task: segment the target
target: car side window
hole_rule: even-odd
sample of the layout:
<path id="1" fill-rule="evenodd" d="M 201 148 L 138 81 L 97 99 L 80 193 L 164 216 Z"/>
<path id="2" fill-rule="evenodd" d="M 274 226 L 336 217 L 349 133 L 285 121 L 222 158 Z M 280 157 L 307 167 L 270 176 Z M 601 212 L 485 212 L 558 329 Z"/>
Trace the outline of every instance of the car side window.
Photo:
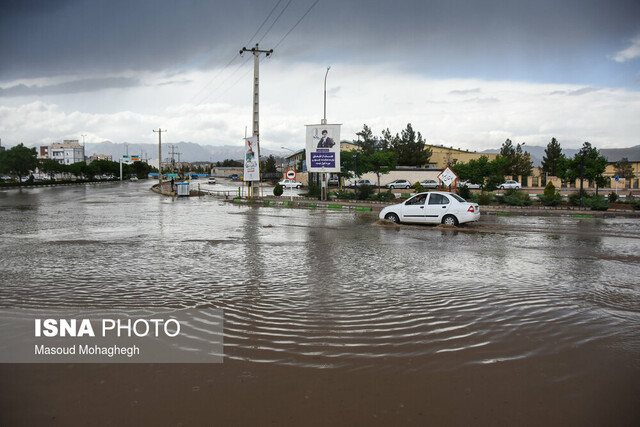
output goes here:
<path id="1" fill-rule="evenodd" d="M 414 196 L 405 202 L 405 205 L 415 205 L 419 204 L 419 200 L 418 196 Z"/>
<path id="2" fill-rule="evenodd" d="M 431 205 L 445 205 L 449 203 L 449 199 L 445 196 L 440 194 L 431 194 L 429 198 L 429 200 L 428 204 Z"/>

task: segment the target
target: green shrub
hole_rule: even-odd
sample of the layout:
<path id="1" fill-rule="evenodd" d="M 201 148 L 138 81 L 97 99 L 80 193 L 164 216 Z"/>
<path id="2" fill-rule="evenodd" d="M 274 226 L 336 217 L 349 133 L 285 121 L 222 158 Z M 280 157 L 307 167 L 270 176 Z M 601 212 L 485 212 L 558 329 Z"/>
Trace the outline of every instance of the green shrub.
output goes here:
<path id="1" fill-rule="evenodd" d="M 583 198 L 583 206 L 589 208 L 593 210 L 598 210 L 603 211 L 609 209 L 610 205 L 608 201 L 604 196 L 592 196 L 590 197 Z"/>
<path id="2" fill-rule="evenodd" d="M 537 196 L 542 205 L 547 206 L 557 206 L 561 204 L 563 199 L 561 194 L 557 193 L 553 193 L 555 194 L 548 195 L 544 194 L 540 194 Z"/>
<path id="3" fill-rule="evenodd" d="M 310 182 L 308 186 L 308 191 L 304 195 L 304 196 L 312 198 L 318 198 L 318 200 L 321 196 L 321 186 L 313 182 Z"/>
<path id="4" fill-rule="evenodd" d="M 415 191 L 417 193 L 423 192 L 427 190 L 421 186 L 419 181 L 412 185 L 412 187 Z"/>
<path id="5" fill-rule="evenodd" d="M 374 191 L 374 187 L 369 185 L 365 185 L 357 187 L 357 200 L 365 200 L 369 199 L 369 197 Z"/>
<path id="6" fill-rule="evenodd" d="M 610 192 L 608 196 L 608 199 L 610 203 L 615 203 L 617 201 L 619 197 L 615 192 Z"/>
<path id="7" fill-rule="evenodd" d="M 582 203 L 584 208 L 589 208 L 593 210 L 607 210 L 610 206 L 609 201 L 605 197 L 600 195 L 596 196 L 585 191 L 583 191 Z M 569 196 L 569 203 L 574 206 L 580 206 L 580 193 L 574 193 Z"/>
<path id="8" fill-rule="evenodd" d="M 554 185 L 550 180 L 545 187 L 544 190 L 544 196 L 548 197 L 557 195 L 556 190 L 556 189 Z"/>
<path id="9" fill-rule="evenodd" d="M 489 205 L 494 200 L 494 196 L 488 192 L 482 191 L 477 197 L 477 203 L 480 205 Z"/>
<path id="10" fill-rule="evenodd" d="M 386 191 L 384 192 L 371 194 L 369 197 L 369 200 L 376 201 L 388 202 L 392 200 L 395 200 L 395 195 L 390 191 Z"/>
<path id="11" fill-rule="evenodd" d="M 631 203 L 632 207 L 633 205 L 634 210 L 640 210 L 640 200 L 636 201 L 635 200 L 631 201 Z"/>
<path id="12" fill-rule="evenodd" d="M 283 194 L 284 190 L 283 186 L 281 186 L 278 182 L 273 189 L 273 194 L 276 196 L 280 196 Z"/>
<path id="13" fill-rule="evenodd" d="M 471 191 L 467 185 L 462 185 L 464 186 L 459 187 L 457 193 L 459 196 L 466 200 L 472 199 L 471 198 Z"/>
<path id="14" fill-rule="evenodd" d="M 544 193 L 537 196 L 539 201 L 545 206 L 558 206 L 562 201 L 562 196 L 557 192 L 555 186 L 550 180 L 544 188 Z"/>
<path id="15" fill-rule="evenodd" d="M 531 199 L 528 193 L 525 193 L 520 191 L 508 190 L 502 198 L 503 203 L 513 206 L 530 206 L 532 203 Z"/>
<path id="16" fill-rule="evenodd" d="M 580 204 L 580 192 L 576 192 L 569 195 L 568 198 L 569 204 L 573 206 L 579 206 Z M 584 203 L 584 199 L 590 197 L 589 193 L 585 191 L 584 190 L 582 194 L 583 198 L 583 205 Z"/>
<path id="17" fill-rule="evenodd" d="M 355 193 L 351 191 L 341 190 L 336 192 L 336 197 L 341 200 L 354 200 L 355 198 Z"/>

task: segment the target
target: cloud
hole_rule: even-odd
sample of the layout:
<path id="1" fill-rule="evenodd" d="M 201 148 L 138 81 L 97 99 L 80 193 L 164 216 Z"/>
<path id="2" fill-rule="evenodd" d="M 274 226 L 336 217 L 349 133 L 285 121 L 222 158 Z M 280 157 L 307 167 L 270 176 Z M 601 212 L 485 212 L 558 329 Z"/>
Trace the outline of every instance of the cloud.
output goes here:
<path id="1" fill-rule="evenodd" d="M 611 148 L 637 145 L 640 123 L 636 118 L 640 107 L 640 92 L 632 90 L 475 79 L 439 79 L 426 77 L 383 64 L 374 67 L 364 64 L 333 63 L 327 82 L 327 118 L 330 123 L 343 123 L 341 137 L 348 140 L 357 138 L 356 134 L 366 123 L 377 136 L 388 127 L 393 134 L 401 131 L 409 123 L 431 143 L 479 151 L 500 146 L 505 139 L 544 146 L 555 136 L 566 148 L 580 147 L 586 139 L 599 148 Z M 207 97 L 195 96 L 211 81 L 208 73 L 191 72 L 171 77 L 184 84 L 158 85 L 167 80 L 165 75 L 145 76 L 143 84 L 125 89 L 106 89 L 99 92 L 58 96 L 56 104 L 35 100 L 20 104 L 21 98 L 13 98 L 14 106 L 0 106 L 0 134 L 7 145 L 23 142 L 32 145 L 67 139 L 78 139 L 80 134 L 88 134 L 87 142 L 110 140 L 115 142 L 152 143 L 158 139 L 151 129 L 167 129 L 166 142 L 188 141 L 206 145 L 240 145 L 246 129 L 251 132 L 252 74 L 240 80 L 237 85 Z M 282 145 L 295 150 L 304 146 L 304 125 L 319 123 L 323 115 L 323 81 L 326 69 L 313 63 L 292 63 L 288 61 L 274 61 L 261 64 L 260 99 L 260 135 L 264 147 L 278 150 Z M 470 93 L 481 96 L 460 96 L 461 88 L 472 88 Z"/>
<path id="2" fill-rule="evenodd" d="M 623 63 L 640 57 L 640 35 L 631 40 L 631 45 L 625 49 L 621 50 L 611 57 L 615 62 Z"/>
<path id="3" fill-rule="evenodd" d="M 473 88 L 475 89 L 459 90 L 453 90 L 449 92 L 450 94 L 455 95 L 460 95 L 477 94 L 481 92 L 480 88 Z"/>
<path id="4" fill-rule="evenodd" d="M 128 88 L 134 87 L 140 85 L 140 81 L 136 78 L 118 77 L 109 77 L 105 78 L 94 78 L 84 79 L 42 86 L 35 85 L 29 86 L 22 83 L 4 89 L 0 88 L 0 97 L 19 97 L 38 96 L 68 94 L 88 92 L 93 92 L 107 89 Z"/>

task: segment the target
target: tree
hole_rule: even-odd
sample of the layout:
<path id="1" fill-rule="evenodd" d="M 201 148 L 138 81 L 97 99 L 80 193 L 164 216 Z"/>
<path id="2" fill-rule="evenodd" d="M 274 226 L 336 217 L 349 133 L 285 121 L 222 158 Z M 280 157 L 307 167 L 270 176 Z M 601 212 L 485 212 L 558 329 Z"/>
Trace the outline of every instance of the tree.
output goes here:
<path id="1" fill-rule="evenodd" d="M 263 172 L 272 173 L 277 172 L 277 166 L 275 158 L 273 155 L 269 155 L 269 156 L 264 163 L 262 168 Z"/>
<path id="2" fill-rule="evenodd" d="M 598 187 L 605 185 L 606 179 L 603 175 L 607 165 L 607 159 L 601 155 L 599 151 L 588 142 L 585 142 L 580 152 L 576 153 L 574 158 L 566 161 L 566 168 L 565 177 L 570 180 L 574 181 L 582 176 L 583 178 L 596 183 L 596 196 L 598 192 Z"/>
<path id="3" fill-rule="evenodd" d="M 477 159 L 471 159 L 468 163 L 459 162 L 452 166 L 451 167 L 454 172 L 458 175 L 459 180 L 463 181 L 467 181 L 473 184 L 484 185 L 486 180 L 491 174 L 493 169 L 491 166 L 487 156 L 482 156 Z"/>
<path id="4" fill-rule="evenodd" d="M 27 148 L 21 142 L 19 145 L 15 146 L 10 149 L 0 152 L 0 171 L 4 173 L 12 173 L 18 176 L 19 180 L 21 180 L 23 176 L 27 176 L 32 171 L 36 169 L 38 165 L 35 148 Z"/>
<path id="5" fill-rule="evenodd" d="M 552 138 L 551 142 L 547 146 L 545 153 L 542 160 L 542 171 L 546 173 L 551 176 L 558 176 L 559 163 L 561 163 L 561 160 L 564 156 L 560 145 L 556 138 Z"/>
<path id="6" fill-rule="evenodd" d="M 222 167 L 240 167 L 245 165 L 240 161 L 228 159 L 226 159 L 222 162 L 218 161 L 215 166 Z"/>
<path id="7" fill-rule="evenodd" d="M 350 150 L 341 152 L 341 170 L 343 171 L 342 175 L 347 178 L 354 176 L 353 172 L 355 172 L 355 175 L 360 176 L 365 173 L 371 170 L 370 166 L 368 162 L 368 157 L 361 152 L 356 150 Z"/>
<path id="8" fill-rule="evenodd" d="M 533 166 L 530 155 L 527 151 L 523 152 L 524 143 L 522 144 L 517 144 L 516 148 L 516 152 L 513 165 L 512 166 L 513 170 L 513 174 L 519 176 L 528 176 L 532 174 Z"/>
<path id="9" fill-rule="evenodd" d="M 392 136 L 389 129 L 383 131 L 383 145 L 396 153 L 398 157 L 398 164 L 405 166 L 421 166 L 427 164 L 432 154 L 432 150 L 426 146 L 426 143 L 421 134 L 413 130 L 412 126 L 409 122 L 406 128 L 402 130 L 400 135 Z"/>
<path id="10" fill-rule="evenodd" d="M 631 179 L 635 177 L 633 169 L 633 165 L 629 162 L 628 158 L 625 157 L 620 160 L 614 164 L 615 169 L 616 173 L 620 178 Z"/>
<path id="11" fill-rule="evenodd" d="M 49 159 L 44 161 L 40 164 L 39 169 L 44 173 L 48 175 L 53 178 L 55 174 L 63 172 L 63 167 L 58 161 Z"/>
<path id="12" fill-rule="evenodd" d="M 136 161 L 128 168 L 128 172 L 130 173 L 134 173 L 138 178 L 146 178 L 151 171 L 152 167 L 146 163 L 140 161 Z"/>
<path id="13" fill-rule="evenodd" d="M 86 164 L 83 160 L 82 162 L 77 162 L 73 163 L 68 166 L 68 171 L 77 177 L 83 176 L 86 170 Z"/>
<path id="14" fill-rule="evenodd" d="M 378 140 L 378 138 L 374 136 L 372 130 L 364 123 L 362 131 L 356 133 L 359 137 L 358 141 L 354 141 L 354 143 L 362 148 L 362 152 L 368 155 L 372 154 L 376 151 L 376 147 Z"/>
<path id="15" fill-rule="evenodd" d="M 371 172 L 375 173 L 377 177 L 377 182 L 379 188 L 380 186 L 380 177 L 382 174 L 386 174 L 396 168 L 397 164 L 397 157 L 396 153 L 387 151 L 388 152 L 376 151 L 369 155 L 365 154 L 365 157 L 368 157 L 367 162 L 369 166 Z"/>
<path id="16" fill-rule="evenodd" d="M 525 144 L 518 144 L 514 147 L 511 140 L 507 139 L 502 146 L 498 158 L 506 159 L 505 163 L 500 166 L 505 168 L 502 171 L 503 175 L 518 176 L 529 176 L 532 171 L 532 164 L 530 154 L 522 151 Z"/>

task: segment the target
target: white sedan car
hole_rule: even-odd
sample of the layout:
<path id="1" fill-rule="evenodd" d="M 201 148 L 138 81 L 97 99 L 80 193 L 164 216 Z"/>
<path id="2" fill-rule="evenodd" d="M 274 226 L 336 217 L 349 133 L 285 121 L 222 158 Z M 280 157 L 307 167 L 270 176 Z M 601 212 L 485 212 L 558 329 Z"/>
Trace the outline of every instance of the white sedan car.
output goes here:
<path id="1" fill-rule="evenodd" d="M 397 179 L 387 184 L 386 187 L 390 189 L 400 188 L 404 188 L 407 189 L 411 188 L 411 184 L 408 180 L 404 179 Z"/>
<path id="2" fill-rule="evenodd" d="M 278 184 L 285 188 L 295 188 L 300 189 L 302 186 L 302 184 L 294 180 L 289 179 L 285 179 L 281 181 Z"/>
<path id="3" fill-rule="evenodd" d="M 521 187 L 520 183 L 514 180 L 506 180 L 504 183 L 500 184 L 499 189 L 512 189 L 519 190 Z"/>
<path id="4" fill-rule="evenodd" d="M 456 225 L 468 222 L 478 221 L 480 216 L 480 212 L 478 204 L 466 202 L 465 200 L 456 194 L 447 192 L 422 192 L 401 203 L 385 207 L 379 214 L 379 218 L 388 220 L 397 223 L 403 222 L 412 223 L 440 223 L 450 225 Z"/>
<path id="5" fill-rule="evenodd" d="M 479 189 L 482 187 L 478 184 L 476 184 L 466 181 L 458 181 L 457 186 L 460 187 L 466 186 L 467 187 L 470 189 Z"/>

